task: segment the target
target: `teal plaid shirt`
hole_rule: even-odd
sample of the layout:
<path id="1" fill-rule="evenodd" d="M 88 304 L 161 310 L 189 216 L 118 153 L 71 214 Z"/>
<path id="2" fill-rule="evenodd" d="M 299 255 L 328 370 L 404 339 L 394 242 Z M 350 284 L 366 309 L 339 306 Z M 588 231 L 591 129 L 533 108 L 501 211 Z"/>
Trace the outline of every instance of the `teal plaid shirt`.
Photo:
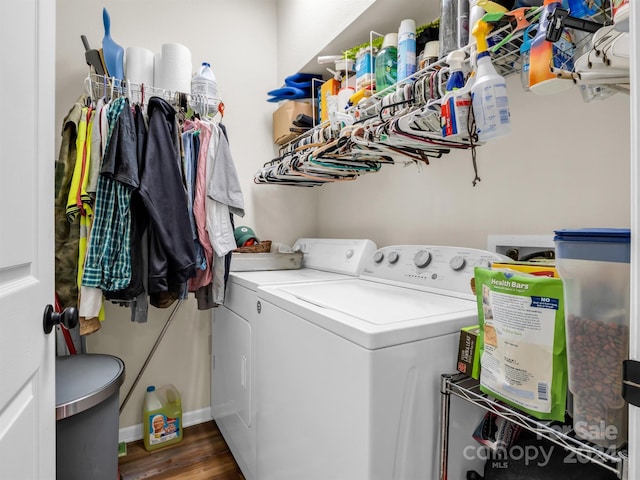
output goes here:
<path id="1" fill-rule="evenodd" d="M 131 278 L 131 260 L 130 253 L 131 219 L 130 205 L 131 201 L 131 188 L 113 179 L 100 175 L 97 186 L 93 225 L 91 231 L 82 281 L 82 286 L 99 288 L 105 291 L 120 291 L 129 285 Z M 107 150 L 113 129 L 123 109 L 129 106 L 124 98 L 118 98 L 112 101 L 107 114 L 108 124 Z"/>

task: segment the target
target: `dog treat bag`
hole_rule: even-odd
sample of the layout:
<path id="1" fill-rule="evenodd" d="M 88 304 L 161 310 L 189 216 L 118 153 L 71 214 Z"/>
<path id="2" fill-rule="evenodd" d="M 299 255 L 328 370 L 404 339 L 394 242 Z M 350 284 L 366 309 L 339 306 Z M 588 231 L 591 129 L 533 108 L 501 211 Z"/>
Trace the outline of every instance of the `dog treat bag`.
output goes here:
<path id="1" fill-rule="evenodd" d="M 564 421 L 565 413 L 568 375 L 567 370 L 563 292 L 562 280 L 558 278 L 541 277 L 505 269 L 491 269 L 475 267 L 475 279 L 480 328 L 479 340 L 481 361 L 480 386 L 482 391 L 506 403 L 539 419 Z"/>

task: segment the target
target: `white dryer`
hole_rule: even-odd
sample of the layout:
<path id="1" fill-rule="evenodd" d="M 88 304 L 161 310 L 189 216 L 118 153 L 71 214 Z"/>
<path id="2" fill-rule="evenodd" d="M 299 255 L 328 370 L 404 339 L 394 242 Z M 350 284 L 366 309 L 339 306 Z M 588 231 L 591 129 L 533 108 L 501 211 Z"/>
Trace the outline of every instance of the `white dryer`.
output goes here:
<path id="1" fill-rule="evenodd" d="M 440 374 L 455 371 L 460 328 L 477 323 L 477 305 L 470 285 L 475 266 L 506 258 L 487 251 L 445 246 L 393 246 L 380 249 L 366 261 L 359 277 L 330 282 L 259 287 L 258 292 L 256 330 L 258 362 L 257 387 L 259 391 L 257 443 L 257 473 L 259 480 L 433 480 L 438 479 L 440 387 Z M 449 479 L 463 480 L 466 469 L 481 467 L 472 433 L 483 413 L 462 403 L 451 420 Z"/>
<path id="2" fill-rule="evenodd" d="M 376 246 L 371 240 L 357 239 L 333 239 L 299 238 L 294 245 L 294 250 L 303 252 L 303 268 L 294 270 L 254 271 L 231 272 L 227 284 L 224 305 L 215 309 L 212 318 L 212 414 L 232 453 L 247 480 L 256 480 L 256 381 L 255 322 L 258 317 L 256 290 L 259 286 L 334 281 L 357 277 L 364 261 L 376 251 Z"/>

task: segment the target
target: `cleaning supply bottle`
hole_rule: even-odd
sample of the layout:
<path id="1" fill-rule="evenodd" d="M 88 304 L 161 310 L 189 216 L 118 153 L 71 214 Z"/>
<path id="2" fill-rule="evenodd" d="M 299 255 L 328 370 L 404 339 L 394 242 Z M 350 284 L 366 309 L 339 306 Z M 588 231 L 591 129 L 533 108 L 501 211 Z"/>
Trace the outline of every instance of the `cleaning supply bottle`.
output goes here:
<path id="1" fill-rule="evenodd" d="M 519 51 L 520 54 L 519 61 L 521 84 L 524 91 L 529 91 L 529 82 L 530 60 L 531 39 L 530 32 L 533 28 L 537 28 L 537 24 L 532 24 L 527 27 L 523 33 L 522 42 Z"/>
<path id="2" fill-rule="evenodd" d="M 478 51 L 477 55 L 475 80 L 471 88 L 472 106 L 479 141 L 484 142 L 510 133 L 510 115 L 509 104 L 505 79 L 497 73 L 492 63 L 487 44 L 486 37 L 491 28 L 487 23 L 481 20 L 477 22 L 472 32 L 475 37 Z"/>
<path id="3" fill-rule="evenodd" d="M 355 70 L 355 91 L 365 88 L 372 88 L 375 80 L 374 69 L 374 65 L 376 54 L 376 50 L 369 46 L 359 49 L 356 55 Z"/>
<path id="4" fill-rule="evenodd" d="M 446 62 L 449 66 L 450 71 L 446 86 L 446 92 L 442 99 L 441 108 L 441 124 L 443 137 L 460 136 L 466 136 L 468 133 L 468 119 L 469 109 L 471 105 L 470 85 L 465 88 L 465 80 L 462 65 L 466 57 L 464 50 L 460 49 L 454 51 L 447 55 Z"/>
<path id="5" fill-rule="evenodd" d="M 397 39 L 398 43 L 397 52 L 397 79 L 402 80 L 412 75 L 416 72 L 417 61 L 416 56 L 416 25 L 414 20 L 410 19 L 406 19 L 401 22 Z"/>
<path id="6" fill-rule="evenodd" d="M 143 442 L 146 450 L 150 451 L 176 443 L 180 442 L 183 436 L 181 399 L 179 391 L 172 385 L 165 385 L 158 389 L 153 386 L 149 386 L 146 391 L 143 406 Z"/>
<path id="7" fill-rule="evenodd" d="M 486 12 L 483 6 L 478 4 L 480 0 L 469 0 L 469 19 L 468 28 L 471 33 L 477 22 L 482 19 Z M 468 36 L 469 55 L 472 63 L 472 66 L 475 70 L 475 63 L 477 48 L 475 37 L 473 34 Z"/>
<path id="8" fill-rule="evenodd" d="M 212 112 L 220 101 L 220 97 L 216 79 L 209 63 L 203 62 L 199 71 L 192 77 L 191 84 L 191 94 L 192 108 L 200 113 L 206 114 Z"/>
<path id="9" fill-rule="evenodd" d="M 376 93 L 380 92 L 395 84 L 397 80 L 397 51 L 398 37 L 397 33 L 387 33 L 384 38 L 381 50 L 377 54 L 375 61 Z"/>
<path id="10" fill-rule="evenodd" d="M 571 80 L 559 77 L 555 70 L 573 71 L 573 47 L 568 31 L 564 29 L 561 39 L 554 43 L 549 42 L 546 38 L 546 34 L 549 23 L 549 18 L 557 8 L 563 8 L 560 0 L 544 0 L 537 33 L 531 42 L 529 76 L 529 87 L 532 92 L 541 95 L 546 95 L 561 92 L 574 86 Z"/>

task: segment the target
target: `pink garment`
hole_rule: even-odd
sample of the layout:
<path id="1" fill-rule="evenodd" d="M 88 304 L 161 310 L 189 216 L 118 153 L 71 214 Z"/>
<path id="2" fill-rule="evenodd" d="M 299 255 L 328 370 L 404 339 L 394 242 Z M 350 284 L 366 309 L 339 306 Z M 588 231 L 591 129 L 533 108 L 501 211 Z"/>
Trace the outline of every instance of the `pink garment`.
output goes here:
<path id="1" fill-rule="evenodd" d="M 213 250 L 206 227 L 206 212 L 205 208 L 206 200 L 206 174 L 207 158 L 211 136 L 211 127 L 205 122 L 196 119 L 194 122 L 195 127 L 200 130 L 200 146 L 196 176 L 196 183 L 193 210 L 199 241 L 203 248 L 207 266 L 205 270 L 196 269 L 196 275 L 189 280 L 188 290 L 193 292 L 199 288 L 207 285 L 212 282 Z"/>

